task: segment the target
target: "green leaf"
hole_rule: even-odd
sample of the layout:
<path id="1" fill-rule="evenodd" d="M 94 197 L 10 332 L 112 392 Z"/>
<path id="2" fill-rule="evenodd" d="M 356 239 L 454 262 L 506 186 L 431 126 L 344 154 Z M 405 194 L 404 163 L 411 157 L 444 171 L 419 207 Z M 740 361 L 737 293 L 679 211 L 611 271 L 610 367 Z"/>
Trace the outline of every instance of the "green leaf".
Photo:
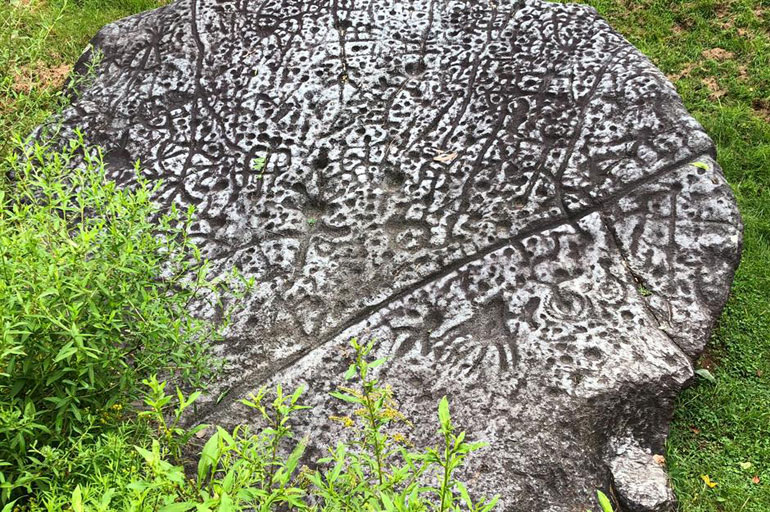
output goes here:
<path id="1" fill-rule="evenodd" d="M 703 368 L 695 370 L 695 374 L 699 376 L 712 383 L 716 383 L 716 380 L 712 373 L 707 369 Z"/>
<path id="2" fill-rule="evenodd" d="M 393 502 L 387 493 L 383 492 L 380 496 L 382 502 L 385 508 L 385 512 L 390 512 L 396 510 L 395 506 L 394 506 Z"/>
<path id="3" fill-rule="evenodd" d="M 443 396 L 439 403 L 438 411 L 439 421 L 443 430 L 448 430 L 451 425 L 451 419 L 449 409 L 449 403 L 447 397 Z"/>
<path id="4" fill-rule="evenodd" d="M 77 485 L 72 493 L 71 498 L 71 505 L 73 512 L 82 512 L 84 511 L 83 507 L 82 496 L 80 485 Z"/>
<path id="5" fill-rule="evenodd" d="M 146 482 L 142 481 L 134 481 L 125 486 L 130 490 L 132 490 L 138 493 L 141 493 L 145 491 L 150 488 L 150 484 Z"/>
<path id="6" fill-rule="evenodd" d="M 496 508 L 498 502 L 499 502 L 500 497 L 499 495 L 495 495 L 494 497 L 479 510 L 479 512 L 489 512 Z"/>
<path id="7" fill-rule="evenodd" d="M 381 358 L 369 363 L 368 362 L 368 367 L 371 368 L 375 368 L 380 366 L 386 362 L 388 358 Z"/>
<path id="8" fill-rule="evenodd" d="M 221 479 L 221 484 L 223 491 L 228 493 L 232 491 L 235 480 L 237 470 L 239 469 L 238 466 L 232 466 L 228 471 L 224 478 Z"/>
<path id="9" fill-rule="evenodd" d="M 14 508 L 14 504 L 19 500 L 17 499 L 7 503 L 0 512 L 12 512 Z"/>
<path id="10" fill-rule="evenodd" d="M 210 439 L 206 443 L 201 453 L 198 465 L 198 480 L 201 485 L 207 478 L 210 470 L 219 457 L 219 431 L 212 435 Z"/>
<path id="11" fill-rule="evenodd" d="M 287 475 L 291 475 L 294 471 L 299 462 L 300 459 L 304 453 L 308 442 L 308 438 L 303 438 L 297 445 L 288 458 L 286 463 L 285 468 Z"/>
<path id="12" fill-rule="evenodd" d="M 473 510 L 473 506 L 472 501 L 465 485 L 458 481 L 455 485 L 458 489 L 461 497 L 463 501 L 469 510 Z"/>
<path id="13" fill-rule="evenodd" d="M 235 512 L 236 510 L 233 501 L 228 494 L 223 492 L 220 498 L 220 502 L 217 511 L 220 512 Z"/>
<path id="14" fill-rule="evenodd" d="M 691 164 L 693 166 L 700 169 L 709 170 L 709 168 L 708 164 L 705 163 L 700 161 L 696 161 Z"/>
<path id="15" fill-rule="evenodd" d="M 54 359 L 55 363 L 59 362 L 64 359 L 67 359 L 77 352 L 77 348 L 72 345 L 75 344 L 71 341 L 63 346 L 59 351 L 57 355 Z"/>
<path id="16" fill-rule="evenodd" d="M 598 501 L 601 507 L 603 512 L 613 512 L 613 508 L 611 503 L 609 499 L 601 490 L 597 490 L 597 495 Z"/>
<path id="17" fill-rule="evenodd" d="M 290 402 L 292 405 L 296 404 L 301 396 L 304 392 L 305 390 L 304 386 L 299 386 L 294 392 L 291 397 Z"/>
<path id="18" fill-rule="evenodd" d="M 158 512 L 185 512 L 192 509 L 198 505 L 196 503 L 188 502 L 183 502 L 181 503 L 172 503 L 160 508 Z"/>
<path id="19" fill-rule="evenodd" d="M 136 451 L 140 454 L 148 465 L 153 466 L 158 462 L 159 458 L 158 454 L 153 450 L 152 452 L 138 446 L 135 446 Z M 153 445 L 154 445 L 158 442 L 154 440 Z"/>
<path id="20" fill-rule="evenodd" d="M 100 510 L 106 511 L 107 510 L 112 499 L 116 491 L 112 488 L 108 488 L 106 492 L 102 496 L 100 500 L 99 505 Z"/>
<path id="21" fill-rule="evenodd" d="M 358 398 L 351 395 L 339 392 L 331 392 L 330 395 L 346 402 L 359 404 L 360 402 L 361 404 L 361 399 Z"/>

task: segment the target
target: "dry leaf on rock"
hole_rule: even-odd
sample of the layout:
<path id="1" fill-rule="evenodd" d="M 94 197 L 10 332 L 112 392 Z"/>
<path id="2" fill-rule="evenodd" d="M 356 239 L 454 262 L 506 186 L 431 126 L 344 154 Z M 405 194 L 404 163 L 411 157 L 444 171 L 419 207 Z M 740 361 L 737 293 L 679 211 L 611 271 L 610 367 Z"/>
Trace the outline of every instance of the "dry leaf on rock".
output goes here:
<path id="1" fill-rule="evenodd" d="M 449 153 L 447 152 L 442 152 L 432 159 L 432 160 L 447 164 L 451 163 L 458 157 L 458 153 L 454 152 Z"/>
<path id="2" fill-rule="evenodd" d="M 661 466 L 665 466 L 666 460 L 664 456 L 663 455 L 655 454 L 657 455 L 653 455 L 653 461 L 657 464 Z"/>

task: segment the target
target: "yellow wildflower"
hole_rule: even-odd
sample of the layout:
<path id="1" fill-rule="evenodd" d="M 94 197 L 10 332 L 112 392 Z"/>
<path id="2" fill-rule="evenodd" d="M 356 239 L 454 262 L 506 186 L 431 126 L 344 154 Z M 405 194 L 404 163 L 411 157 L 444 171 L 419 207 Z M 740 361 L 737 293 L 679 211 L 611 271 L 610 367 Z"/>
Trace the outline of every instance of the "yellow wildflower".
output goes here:
<path id="1" fill-rule="evenodd" d="M 341 423 L 344 427 L 349 428 L 353 427 L 355 423 L 353 419 L 348 416 L 330 416 L 329 419 L 333 421 L 335 421 Z"/>

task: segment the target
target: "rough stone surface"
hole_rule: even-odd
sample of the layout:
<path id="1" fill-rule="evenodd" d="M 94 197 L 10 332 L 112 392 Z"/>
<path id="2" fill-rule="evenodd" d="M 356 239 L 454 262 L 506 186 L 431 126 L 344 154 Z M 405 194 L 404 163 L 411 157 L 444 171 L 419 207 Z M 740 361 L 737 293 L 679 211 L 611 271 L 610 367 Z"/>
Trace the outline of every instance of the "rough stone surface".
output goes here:
<path id="1" fill-rule="evenodd" d="M 661 463 L 657 462 L 651 453 L 645 452 L 636 443 L 615 448 L 613 451 L 616 455 L 610 463 L 610 469 L 613 477 L 616 493 L 622 497 L 629 512 L 667 512 L 674 501 L 673 493 L 667 484 L 667 476 Z"/>
<path id="2" fill-rule="evenodd" d="M 223 402 L 208 406 L 201 418 L 231 423 L 249 419 L 236 400 L 264 383 L 306 384 L 318 414 L 301 420 L 319 447 L 341 433 L 325 419 L 339 407 L 325 394 L 339 382 L 348 362 L 347 340 L 352 336 L 378 338 L 378 352 L 391 358 L 380 375 L 392 384 L 404 412 L 418 424 L 408 436 L 419 445 L 434 442 L 436 401 L 447 393 L 460 426 L 492 447 L 472 460 L 467 475 L 475 492 L 503 494 L 503 510 L 569 512 L 595 508 L 593 489 L 613 487 L 625 506 L 634 511 L 672 511 L 673 501 L 663 470 L 649 461 L 662 451 L 675 396 L 692 375 L 692 359 L 699 354 L 726 299 L 741 246 L 741 224 L 731 191 L 714 159 L 714 146 L 699 124 L 689 116 L 666 77 L 588 7 L 535 1 L 383 0 L 184 0 L 104 27 L 92 44 L 104 55 L 80 96 L 62 116 L 65 131 L 81 125 L 92 142 L 106 147 L 112 176 L 122 184 L 131 180 L 134 160 L 141 159 L 146 177 L 164 180 L 158 200 L 198 206 L 194 234 L 217 266 L 236 265 L 260 284 L 220 348 L 231 364 L 219 386 L 230 390 Z M 97 52 L 89 50 L 78 65 L 82 71 Z M 267 158 L 263 171 L 253 170 L 259 158 Z"/>

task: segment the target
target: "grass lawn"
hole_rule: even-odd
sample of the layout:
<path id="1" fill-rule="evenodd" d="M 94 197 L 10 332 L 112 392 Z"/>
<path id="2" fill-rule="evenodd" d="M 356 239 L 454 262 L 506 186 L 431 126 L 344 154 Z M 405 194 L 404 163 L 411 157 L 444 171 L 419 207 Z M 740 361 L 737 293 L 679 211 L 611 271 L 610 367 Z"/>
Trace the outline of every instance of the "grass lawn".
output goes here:
<path id="1" fill-rule="evenodd" d="M 105 24 L 128 15 L 157 7 L 167 2 L 163 0 L 0 0 L 0 157 L 7 153 L 12 134 L 26 134 L 61 104 L 60 90 L 70 70 L 91 38 Z"/>
<path id="2" fill-rule="evenodd" d="M 682 512 L 767 512 L 770 508 L 770 0 L 587 0 L 654 62 L 675 82 L 688 107 L 717 143 L 720 162 L 735 192 L 745 223 L 744 257 L 728 304 L 701 364 L 713 373 L 715 383 L 702 379 L 681 396 L 668 445 L 667 461 Z M 92 35 L 110 20 L 161 5 L 159 0 L 1 0 L 0 15 L 0 157 L 6 153 L 11 133 L 26 133 L 61 104 L 58 93 L 69 70 Z M 717 485 L 707 486 L 704 476 Z"/>

